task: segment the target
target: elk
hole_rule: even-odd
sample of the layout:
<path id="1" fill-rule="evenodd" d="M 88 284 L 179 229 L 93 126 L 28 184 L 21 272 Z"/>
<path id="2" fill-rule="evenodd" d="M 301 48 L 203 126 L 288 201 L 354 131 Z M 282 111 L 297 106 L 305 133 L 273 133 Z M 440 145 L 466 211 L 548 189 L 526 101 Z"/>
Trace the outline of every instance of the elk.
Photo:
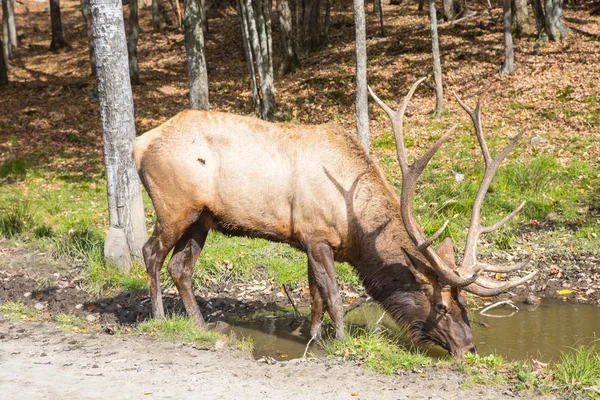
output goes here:
<path id="1" fill-rule="evenodd" d="M 409 165 L 403 139 L 402 124 L 407 104 L 423 78 L 412 86 L 398 111 L 392 110 L 370 90 L 371 95 L 391 119 L 402 176 L 402 186 L 400 200 L 386 181 L 381 171 L 354 137 L 327 127 L 278 124 L 226 113 L 187 110 L 138 138 L 133 153 L 139 174 L 156 210 L 156 225 L 152 235 L 143 248 L 154 318 L 164 318 L 159 275 L 167 253 L 174 249 L 167 268 L 179 292 L 187 312 L 197 326 L 205 324 L 192 289 L 191 279 L 195 263 L 210 229 L 233 235 L 243 235 L 287 243 L 307 254 L 311 312 L 310 336 L 318 337 L 324 311 L 329 313 L 339 338 L 343 335 L 343 306 L 335 278 L 334 260 L 351 263 L 364 285 L 367 293 L 403 325 L 414 339 L 439 345 L 456 357 L 476 351 L 467 315 L 465 291 L 484 296 L 496 295 L 531 279 L 537 272 L 509 281 L 490 279 L 483 272 L 511 272 L 524 265 L 496 266 L 479 262 L 475 255 L 479 236 L 497 229 L 517 214 L 524 203 L 492 226 L 481 226 L 480 212 L 484 196 L 499 165 L 523 134 L 524 129 L 494 158 L 490 155 L 481 126 L 480 111 L 483 95 L 472 111 L 456 96 L 459 103 L 472 119 L 485 164 L 485 173 L 475 199 L 462 262 L 457 268 L 451 240 L 446 238 L 436 250 L 431 247 L 449 222 L 428 239 L 412 216 L 412 199 L 418 177 L 435 153 L 452 136 L 452 132 L 445 134 L 421 157 Z"/>

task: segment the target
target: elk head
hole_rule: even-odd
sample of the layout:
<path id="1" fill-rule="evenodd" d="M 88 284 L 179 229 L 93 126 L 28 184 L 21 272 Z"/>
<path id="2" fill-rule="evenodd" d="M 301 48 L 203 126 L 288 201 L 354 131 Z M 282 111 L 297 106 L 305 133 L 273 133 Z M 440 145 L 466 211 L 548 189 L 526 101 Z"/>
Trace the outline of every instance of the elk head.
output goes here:
<path id="1" fill-rule="evenodd" d="M 468 352 L 476 352 L 467 315 L 465 291 L 481 296 L 494 296 L 531 279 L 538 271 L 531 272 L 524 277 L 508 281 L 501 281 L 487 277 L 486 272 L 510 272 L 519 269 L 526 263 L 510 266 L 497 266 L 479 262 L 476 257 L 477 241 L 480 235 L 496 230 L 517 214 L 524 207 L 525 202 L 492 226 L 481 226 L 480 213 L 483 201 L 497 168 L 524 133 L 525 129 L 518 133 L 494 159 L 490 154 L 483 132 L 480 117 L 481 104 L 486 91 L 480 97 L 474 110 L 469 109 L 458 96 L 454 95 L 461 106 L 471 117 L 485 164 L 485 172 L 474 202 L 462 262 L 457 266 L 453 250 L 453 244 L 448 237 L 435 251 L 432 247 L 433 242 L 442 234 L 449 221 L 445 222 L 431 237 L 427 238 L 414 219 L 412 213 L 412 200 L 417 180 L 432 157 L 446 141 L 452 137 L 454 128 L 443 136 L 423 155 L 410 164 L 407 159 L 402 130 L 404 114 L 408 103 L 418 86 L 425 78 L 421 78 L 412 87 L 398 110 L 394 111 L 378 98 L 369 86 L 369 93 L 390 118 L 395 139 L 397 155 L 402 174 L 402 185 L 400 201 L 403 225 L 416 249 L 402 249 L 406 264 L 414 277 L 418 290 L 412 291 L 410 296 L 398 301 L 402 309 L 396 314 L 400 320 L 406 318 L 409 332 L 414 339 L 439 345 L 454 356 L 461 357 Z"/>

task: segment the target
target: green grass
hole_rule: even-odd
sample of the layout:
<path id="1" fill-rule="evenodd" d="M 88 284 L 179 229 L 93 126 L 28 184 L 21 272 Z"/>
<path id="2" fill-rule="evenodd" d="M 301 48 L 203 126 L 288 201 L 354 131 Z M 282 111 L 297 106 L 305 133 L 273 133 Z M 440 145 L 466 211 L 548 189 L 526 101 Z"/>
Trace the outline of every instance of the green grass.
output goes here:
<path id="1" fill-rule="evenodd" d="M 586 395 L 593 398 L 600 398 L 600 350 L 596 345 L 600 342 L 596 341 L 589 345 L 577 347 L 568 352 L 562 354 L 559 361 L 553 367 L 555 379 L 561 391 L 574 398 Z"/>
<path id="2" fill-rule="evenodd" d="M 219 333 L 200 329 L 194 326 L 189 318 L 173 314 L 162 320 L 151 319 L 139 323 L 134 329 L 134 333 L 142 334 L 163 340 L 181 342 L 208 349 L 216 348 L 225 345 L 243 350 L 251 349 L 252 345 L 251 341 L 247 339 L 238 340 L 237 338 Z"/>
<path id="3" fill-rule="evenodd" d="M 56 328 L 63 332 L 85 332 L 85 325 L 81 319 L 74 315 L 64 313 L 60 313 L 55 316 Z"/>
<path id="4" fill-rule="evenodd" d="M 28 306 L 22 303 L 14 302 L 5 302 L 0 304 L 0 312 L 5 318 L 12 319 L 18 319 L 29 320 L 35 318 L 35 312 Z"/>
<path id="5" fill-rule="evenodd" d="M 396 340 L 380 332 L 368 329 L 357 329 L 356 331 L 348 332 L 343 340 L 334 340 L 325 344 L 325 349 L 328 354 L 342 357 L 346 360 L 350 360 L 361 364 L 370 369 L 386 374 L 392 374 L 401 369 L 405 370 L 428 365 L 432 363 L 431 359 L 415 349 L 406 349 L 400 345 Z"/>

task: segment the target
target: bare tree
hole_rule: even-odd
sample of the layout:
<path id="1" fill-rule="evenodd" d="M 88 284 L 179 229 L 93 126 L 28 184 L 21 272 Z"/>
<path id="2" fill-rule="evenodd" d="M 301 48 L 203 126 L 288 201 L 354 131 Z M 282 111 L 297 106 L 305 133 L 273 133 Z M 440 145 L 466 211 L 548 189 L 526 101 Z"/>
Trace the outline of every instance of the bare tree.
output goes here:
<path id="1" fill-rule="evenodd" d="M 368 153 L 370 145 L 368 117 L 368 101 L 367 78 L 367 60 L 366 37 L 366 25 L 364 4 L 364 0 L 354 0 L 355 39 L 356 65 L 356 121 L 357 135 L 359 140 Z"/>
<path id="2" fill-rule="evenodd" d="M 280 54 L 281 63 L 278 71 L 279 77 L 295 71 L 300 68 L 299 39 L 297 35 L 297 29 L 295 25 L 298 21 L 294 18 L 297 14 L 297 0 L 277 0 L 277 7 L 280 29 Z"/>
<path id="3" fill-rule="evenodd" d="M 160 25 L 159 4 L 159 0 L 152 0 L 152 17 L 153 29 L 156 31 L 160 30 Z"/>
<path id="4" fill-rule="evenodd" d="M 50 0 L 51 27 L 52 35 L 52 39 L 50 47 L 50 50 L 55 51 L 70 46 L 65 40 L 63 34 L 61 16 L 60 5 L 59 0 Z"/>
<path id="5" fill-rule="evenodd" d="M 6 39 L 10 37 L 9 28 L 9 22 L 8 1 L 2 1 L 2 29 L 3 45 L 2 49 L 4 58 L 7 62 L 12 56 L 12 48 L 11 41 Z"/>
<path id="6" fill-rule="evenodd" d="M 443 0 L 442 3 L 443 3 L 444 19 L 447 21 L 451 21 L 455 19 L 458 14 L 460 10 L 460 3 L 459 1 L 451 0 Z"/>
<path id="7" fill-rule="evenodd" d="M 193 109 L 208 110 L 209 106 L 209 95 L 207 70 L 205 53 L 203 23 L 202 22 L 202 4 L 201 0 L 184 0 L 184 16 L 183 20 L 185 40 L 186 56 L 188 71 L 188 79 L 190 94 L 190 107 Z"/>
<path id="8" fill-rule="evenodd" d="M 321 44 L 320 17 L 320 0 L 303 0 L 304 7 L 303 10 L 303 41 L 305 48 L 309 51 L 315 51 Z"/>
<path id="9" fill-rule="evenodd" d="M 443 111 L 443 93 L 442 76 L 440 55 L 437 25 L 437 12 L 435 4 L 435 0 L 429 0 L 430 22 L 430 27 L 432 43 L 433 72 L 435 84 L 436 100 L 435 116 L 440 116 Z"/>
<path id="10" fill-rule="evenodd" d="M 256 112 L 264 119 L 270 120 L 274 118 L 276 106 L 274 92 L 271 28 L 271 19 L 270 14 L 272 6 L 271 0 L 237 0 L 238 14 L 240 19 L 244 49 L 249 70 L 250 84 Z"/>
<path id="11" fill-rule="evenodd" d="M 96 76 L 96 65 L 94 52 L 94 48 L 92 28 L 91 14 L 89 2 L 90 0 L 80 0 L 82 14 L 86 25 L 86 29 L 88 41 L 88 52 L 90 61 L 91 71 L 92 76 Z"/>
<path id="12" fill-rule="evenodd" d="M 514 68 L 514 51 L 512 37 L 512 9 L 511 0 L 503 0 L 503 20 L 504 42 L 504 63 L 500 71 L 500 74 L 509 74 L 513 72 Z"/>
<path id="13" fill-rule="evenodd" d="M 325 3 L 325 16 L 323 25 L 323 29 L 321 35 L 321 44 L 328 44 L 329 42 L 329 31 L 331 23 L 331 8 L 332 4 L 331 0 L 326 0 Z"/>
<path id="14" fill-rule="evenodd" d="M 127 38 L 127 44 L 129 65 L 129 69 L 131 84 L 136 85 L 140 85 L 139 70 L 137 56 L 137 47 L 139 35 L 138 1 L 139 0 L 129 0 L 130 13 L 129 14 L 129 30 Z"/>
<path id="15" fill-rule="evenodd" d="M 0 51 L 0 87 L 8 85 L 9 81 L 8 79 L 7 66 L 3 51 Z M 3 46 L 3 42 L 0 38 L 0 46 Z"/>
<path id="16" fill-rule="evenodd" d="M 121 0 L 90 0 L 95 53 L 97 64 L 98 89 L 104 146 L 104 156 L 106 168 L 108 207 L 110 228 L 107 235 L 104 251 L 106 261 L 115 265 L 124 271 L 128 271 L 132 263 L 131 256 L 141 257 L 141 250 L 147 236 L 139 177 L 131 154 L 135 140 L 134 108 L 129 76 L 128 59 Z"/>
<path id="17" fill-rule="evenodd" d="M 564 41 L 569 31 L 562 21 L 562 12 L 563 0 L 533 0 L 532 4 L 538 32 L 538 44 L 542 44 L 548 40 L 555 41 Z"/>
<path id="18" fill-rule="evenodd" d="M 380 34 L 382 37 L 385 36 L 384 32 L 383 15 L 382 4 L 382 0 L 374 0 L 373 3 L 373 7 L 372 12 L 373 14 L 377 14 L 379 15 L 380 29 Z M 389 3 L 392 4 L 394 3 Z"/>

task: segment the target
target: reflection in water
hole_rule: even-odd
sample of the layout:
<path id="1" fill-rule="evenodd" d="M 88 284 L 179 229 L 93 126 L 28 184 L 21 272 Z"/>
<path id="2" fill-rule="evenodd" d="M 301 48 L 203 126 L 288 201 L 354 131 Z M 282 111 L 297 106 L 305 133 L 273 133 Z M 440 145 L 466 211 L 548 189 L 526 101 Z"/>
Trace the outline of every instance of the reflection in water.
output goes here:
<path id="1" fill-rule="evenodd" d="M 504 318 L 485 317 L 474 312 L 475 319 L 488 325 L 488 329 L 477 323 L 472 323 L 473 331 L 477 348 L 480 354 L 485 355 L 495 352 L 508 360 L 535 358 L 544 361 L 558 358 L 561 351 L 565 351 L 574 346 L 588 343 L 600 334 L 600 308 L 582 304 L 567 304 L 558 300 L 546 299 L 540 306 L 530 306 L 519 304 L 520 311 L 510 317 Z M 254 345 L 254 356 L 258 358 L 268 356 L 280 360 L 302 357 L 309 338 L 309 323 L 305 321 L 295 321 L 293 316 L 279 318 L 267 317 L 256 321 L 238 323 L 232 328 L 236 333 L 252 338 Z M 347 315 L 345 321 L 352 326 L 367 326 L 375 324 L 383 314 L 381 308 L 372 302 L 361 306 Z M 387 314 L 380 323 L 394 333 L 402 332 Z M 445 356 L 446 352 L 436 346 L 423 349 L 435 358 Z M 499 308 L 489 310 L 489 314 L 500 315 L 511 314 L 512 308 Z M 311 346 L 311 352 L 319 354 L 319 346 Z M 401 344 L 410 347 L 409 340 L 400 340 Z M 309 315 L 309 310 L 305 309 L 302 314 Z"/>

